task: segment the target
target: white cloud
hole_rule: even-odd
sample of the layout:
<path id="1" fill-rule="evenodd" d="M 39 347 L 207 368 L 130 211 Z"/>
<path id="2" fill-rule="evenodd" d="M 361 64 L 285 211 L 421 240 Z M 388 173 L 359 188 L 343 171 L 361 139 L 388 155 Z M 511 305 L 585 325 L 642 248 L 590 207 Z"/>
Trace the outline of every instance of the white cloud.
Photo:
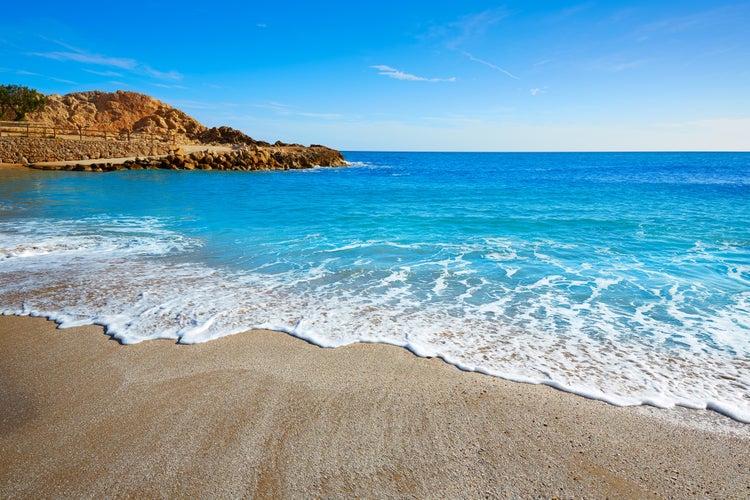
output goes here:
<path id="1" fill-rule="evenodd" d="M 530 94 L 533 96 L 535 96 L 541 93 L 546 93 L 546 91 L 542 89 L 538 88 L 534 88 L 530 89 Z"/>
<path id="2" fill-rule="evenodd" d="M 581 12 L 585 11 L 595 6 L 595 2 L 587 2 L 565 8 L 560 11 L 553 14 L 545 19 L 547 22 L 558 23 L 563 22 L 572 17 L 574 17 Z"/>
<path id="3" fill-rule="evenodd" d="M 378 70 L 380 75 L 386 76 L 390 78 L 401 80 L 410 81 L 439 82 L 456 82 L 456 77 L 444 78 L 431 78 L 423 77 L 408 73 L 403 72 L 397 69 L 384 65 L 375 65 L 370 67 L 377 70 Z"/>
<path id="4" fill-rule="evenodd" d="M 451 50 L 456 50 L 474 40 L 483 38 L 487 30 L 510 15 L 506 9 L 502 8 L 496 8 L 483 11 L 477 14 L 468 15 L 455 22 L 433 29 L 434 34 L 445 38 L 445 46 Z"/>
<path id="5" fill-rule="evenodd" d="M 159 80 L 169 80 L 176 81 L 180 80 L 184 77 L 178 71 L 163 71 L 157 70 L 146 64 L 142 64 L 135 60 L 130 58 L 111 57 L 93 53 L 54 40 L 52 41 L 68 50 L 61 51 L 37 52 L 32 52 L 27 55 L 38 57 L 42 57 L 62 62 L 66 62 L 71 61 L 83 64 L 89 64 L 119 69 L 132 72 L 138 74 L 144 74 Z M 111 71 L 105 72 L 111 75 L 105 75 L 100 72 L 86 69 L 86 71 L 104 76 L 123 76 Z"/>
<path id="6" fill-rule="evenodd" d="M 472 61 L 484 65 L 502 73 L 509 77 L 513 79 L 520 80 L 520 78 L 501 67 L 487 61 L 478 58 L 469 52 L 463 51 L 462 54 Z"/>
<path id="7" fill-rule="evenodd" d="M 44 78 L 61 83 L 74 85 L 78 83 L 73 81 L 45 75 L 24 70 L 16 70 L 16 74 L 20 75 L 29 76 L 34 76 Z"/>
<path id="8" fill-rule="evenodd" d="M 187 109 L 210 110 L 214 110 L 218 107 L 224 108 L 230 105 L 226 103 L 222 103 L 218 106 L 217 103 L 212 103 L 199 101 L 189 100 L 175 100 L 171 103 L 180 109 Z"/>
<path id="9" fill-rule="evenodd" d="M 115 67 L 128 70 L 134 70 L 137 65 L 136 61 L 129 59 L 108 57 L 95 54 L 89 54 L 81 52 L 74 52 L 54 51 L 52 52 L 35 52 L 28 54 L 34 56 L 43 57 L 59 61 L 73 61 L 83 63 Z"/>
<path id="10" fill-rule="evenodd" d="M 325 119 L 329 120 L 332 119 L 340 119 L 344 117 L 340 114 L 336 113 L 318 113 L 301 110 L 294 106 L 273 101 L 265 104 L 253 104 L 252 107 L 270 110 L 281 116 L 294 116 L 310 118 Z"/>
<path id="11" fill-rule="evenodd" d="M 66 84 L 75 85 L 78 83 L 70 80 L 53 77 L 47 77 L 50 79 L 57 82 Z"/>
<path id="12" fill-rule="evenodd" d="M 163 80 L 182 80 L 182 75 L 176 71 L 172 71 L 164 72 L 156 70 L 147 65 L 143 65 L 142 70 L 147 74 L 155 78 Z"/>
<path id="13" fill-rule="evenodd" d="M 646 58 L 642 59 L 614 64 L 610 71 L 616 72 L 620 72 L 636 68 L 645 65 L 655 60 L 652 58 Z"/>
<path id="14" fill-rule="evenodd" d="M 115 77 L 119 78 L 123 77 L 123 74 L 118 72 L 112 71 L 97 71 L 88 69 L 84 69 L 84 71 L 93 74 L 100 76 L 109 77 Z"/>
<path id="15" fill-rule="evenodd" d="M 153 85 L 160 88 L 171 89 L 186 89 L 186 87 L 181 85 L 173 85 L 167 84 L 157 83 Z"/>
<path id="16" fill-rule="evenodd" d="M 592 70 L 612 73 L 616 73 L 634 70 L 654 63 L 658 60 L 654 58 L 644 58 L 633 60 L 625 60 L 619 55 L 614 54 L 610 55 L 606 55 L 590 61 L 589 64 Z"/>

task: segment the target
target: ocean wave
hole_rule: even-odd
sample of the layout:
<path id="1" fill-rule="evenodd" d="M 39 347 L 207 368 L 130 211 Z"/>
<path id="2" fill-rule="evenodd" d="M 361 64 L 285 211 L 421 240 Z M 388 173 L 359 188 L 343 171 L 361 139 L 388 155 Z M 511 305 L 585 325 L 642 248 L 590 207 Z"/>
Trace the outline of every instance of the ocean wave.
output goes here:
<path id="1" fill-rule="evenodd" d="M 0 312 L 40 315 L 59 321 L 63 327 L 92 323 L 105 326 L 107 333 L 125 344 L 163 338 L 194 344 L 260 327 L 283 331 L 327 348 L 358 342 L 383 342 L 405 347 L 419 355 L 439 357 L 463 369 L 553 387 L 620 405 L 684 406 L 717 410 L 745 423 L 750 421 L 750 265 L 745 198 L 731 199 L 732 192 L 619 185 L 591 184 L 591 168 L 550 168 L 531 180 L 518 174 L 538 175 L 538 165 L 493 167 L 493 156 L 402 155 L 362 157 L 360 167 L 316 171 L 314 176 L 290 174 L 202 176 L 198 186 L 194 177 L 152 172 L 130 176 L 76 176 L 65 179 L 85 186 L 63 186 L 69 191 L 90 193 L 76 201 L 88 210 L 58 202 L 48 205 L 40 192 L 56 192 L 54 181 L 41 190 L 35 177 L 28 198 L 0 220 Z M 564 157 L 528 155 L 522 161 L 557 162 Z M 110 208 L 111 192 L 132 192 Z M 165 201 L 142 207 L 158 193 Z M 390 173 L 409 173 L 395 181 Z M 435 160 L 455 162 L 434 167 Z"/>
<path id="2" fill-rule="evenodd" d="M 472 244 L 422 253 L 424 261 L 393 266 L 356 269 L 351 262 L 367 250 L 387 248 L 413 256 L 412 249 L 377 241 L 352 243 L 334 249 L 345 257 L 313 258 L 317 251 L 331 256 L 331 248 L 310 249 L 312 264 L 273 271 L 231 272 L 200 264 L 157 261 L 132 257 L 162 255 L 189 249 L 194 243 L 167 230 L 155 220 L 99 221 L 111 229 L 106 245 L 96 238 L 61 249 L 51 245 L 43 247 L 56 257 L 84 252 L 120 253 L 120 259 L 106 258 L 96 267 L 89 260 L 69 259 L 53 274 L 47 265 L 24 267 L 24 277 L 9 281 L 14 272 L 3 269 L 3 313 L 44 315 L 67 327 L 90 323 L 104 325 L 108 333 L 123 343 L 166 338 L 185 343 L 201 342 L 255 328 L 281 330 L 328 348 L 359 342 L 384 342 L 405 347 L 420 355 L 440 357 L 461 368 L 525 382 L 544 384 L 620 405 L 649 404 L 659 406 L 677 405 L 717 409 L 741 421 L 750 421 L 750 368 L 741 360 L 750 358 L 749 294 L 741 294 L 720 307 L 705 307 L 705 291 L 669 276 L 660 275 L 661 285 L 642 286 L 626 276 L 553 274 L 521 278 L 524 268 L 489 279 L 480 273 L 481 263 L 497 266 L 497 260 L 481 258 L 497 245 Z M 548 263 L 553 249 L 520 243 L 509 245 L 520 258 Z M 40 226 L 28 233 L 40 235 Z M 42 251 L 30 257 L 44 258 Z"/>

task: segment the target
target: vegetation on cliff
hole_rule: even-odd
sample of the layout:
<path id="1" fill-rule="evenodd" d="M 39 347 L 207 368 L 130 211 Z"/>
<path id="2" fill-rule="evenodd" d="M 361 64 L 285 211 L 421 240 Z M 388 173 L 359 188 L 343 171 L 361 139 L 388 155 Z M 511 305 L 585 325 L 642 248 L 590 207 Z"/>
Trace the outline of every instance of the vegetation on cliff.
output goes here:
<path id="1" fill-rule="evenodd" d="M 0 85 L 0 120 L 18 121 L 24 119 L 26 114 L 37 110 L 44 107 L 46 103 L 46 97 L 37 91 L 26 87 L 12 84 L 10 85 Z"/>

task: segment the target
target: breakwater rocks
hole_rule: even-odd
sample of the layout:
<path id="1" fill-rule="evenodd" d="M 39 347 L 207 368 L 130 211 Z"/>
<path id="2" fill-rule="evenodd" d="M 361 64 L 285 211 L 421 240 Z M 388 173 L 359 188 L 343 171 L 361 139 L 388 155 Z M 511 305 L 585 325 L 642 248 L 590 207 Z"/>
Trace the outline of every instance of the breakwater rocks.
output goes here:
<path id="1" fill-rule="evenodd" d="M 105 158 L 153 156 L 168 154 L 172 146 L 166 143 L 145 141 L 97 140 L 87 140 L 56 138 L 26 137 L 0 137 L 0 163 L 26 164 L 44 162 L 82 160 L 93 160 Z"/>
<path id="2" fill-rule="evenodd" d="M 186 153 L 179 150 L 175 153 L 166 156 L 139 158 L 118 163 L 106 160 L 99 162 L 89 162 L 77 164 L 48 163 L 30 164 L 28 167 L 47 170 L 65 170 L 102 172 L 122 170 L 162 169 L 171 170 L 237 170 L 242 171 L 265 170 L 285 170 L 310 168 L 318 166 L 339 167 L 348 165 L 340 152 L 323 146 L 315 145 L 308 147 L 294 145 L 292 146 L 273 146 L 269 147 L 243 146 L 230 150 L 213 150 L 209 149 Z"/>

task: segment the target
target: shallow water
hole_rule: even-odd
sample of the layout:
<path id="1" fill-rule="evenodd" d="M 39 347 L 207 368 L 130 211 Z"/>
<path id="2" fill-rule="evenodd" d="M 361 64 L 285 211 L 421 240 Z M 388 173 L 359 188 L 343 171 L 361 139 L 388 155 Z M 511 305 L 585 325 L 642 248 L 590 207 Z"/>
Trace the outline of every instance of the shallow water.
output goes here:
<path id="1" fill-rule="evenodd" d="M 99 174 L 0 170 L 0 308 L 4 313 L 47 315 L 66 326 L 96 322 L 124 343 L 167 337 L 193 344 L 260 326 L 285 331 L 327 347 L 361 341 L 400 344 L 421 355 L 439 356 L 461 367 L 522 381 L 546 384 L 613 403 L 710 408 L 750 423 L 750 154 L 712 153 L 572 153 L 550 154 L 393 153 L 349 152 L 350 168 L 283 172 L 196 172 L 140 171 Z"/>

